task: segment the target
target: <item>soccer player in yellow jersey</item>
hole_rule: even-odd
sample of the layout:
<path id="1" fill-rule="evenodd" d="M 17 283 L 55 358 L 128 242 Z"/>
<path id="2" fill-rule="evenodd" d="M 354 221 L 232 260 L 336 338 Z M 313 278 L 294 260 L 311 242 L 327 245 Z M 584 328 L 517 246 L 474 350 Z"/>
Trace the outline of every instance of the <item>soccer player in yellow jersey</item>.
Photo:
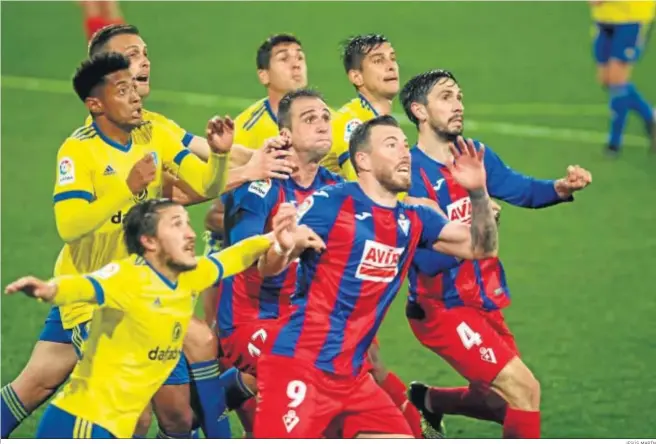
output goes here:
<path id="1" fill-rule="evenodd" d="M 592 16 L 595 23 L 594 56 L 597 63 L 598 79 L 602 86 L 609 90 L 609 102 L 611 113 L 609 138 L 605 153 L 612 155 L 619 154 L 624 129 L 629 111 L 636 111 L 644 122 L 651 141 L 652 152 L 656 153 L 656 116 L 653 108 L 630 81 L 632 68 L 642 54 L 656 14 L 656 0 L 640 1 L 624 1 L 590 1 Z"/>
<path id="2" fill-rule="evenodd" d="M 70 379 L 45 412 L 37 432 L 37 438 L 130 438 L 141 413 L 177 363 L 182 347 L 182 342 L 200 292 L 223 278 L 239 273 L 252 265 L 284 231 L 294 229 L 296 213 L 293 207 L 279 213 L 273 221 L 273 230 L 270 234 L 251 237 L 213 256 L 195 257 L 195 236 L 187 212 L 182 206 L 166 199 L 153 199 L 135 205 L 125 214 L 122 233 L 128 258 L 113 262 L 93 273 L 61 275 L 46 283 L 30 276 L 20 279 L 6 287 L 7 294 L 22 291 L 29 295 L 64 306 L 77 302 L 94 303 L 98 308 L 93 319 L 83 358 L 76 367 Z"/>
<path id="3" fill-rule="evenodd" d="M 352 37 L 346 42 L 343 52 L 343 64 L 350 82 L 354 87 L 357 93 L 356 97 L 341 107 L 333 118 L 333 145 L 330 153 L 322 162 L 323 166 L 334 172 L 339 173 L 347 180 L 356 180 L 355 172 L 349 160 L 348 146 L 351 133 L 361 123 L 379 115 L 390 114 L 392 109 L 392 101 L 398 93 L 400 88 L 399 77 L 399 69 L 394 48 L 385 36 L 378 34 L 369 34 Z"/>
<path id="4" fill-rule="evenodd" d="M 287 34 L 278 34 L 270 37 L 263 42 L 257 50 L 256 63 L 258 79 L 267 91 L 267 97 L 259 100 L 241 113 L 235 120 L 235 143 L 244 146 L 255 149 L 261 148 L 266 140 L 278 135 L 278 124 L 277 119 L 278 105 L 282 97 L 291 90 L 307 87 L 307 68 L 305 55 L 300 41 L 294 36 Z"/>

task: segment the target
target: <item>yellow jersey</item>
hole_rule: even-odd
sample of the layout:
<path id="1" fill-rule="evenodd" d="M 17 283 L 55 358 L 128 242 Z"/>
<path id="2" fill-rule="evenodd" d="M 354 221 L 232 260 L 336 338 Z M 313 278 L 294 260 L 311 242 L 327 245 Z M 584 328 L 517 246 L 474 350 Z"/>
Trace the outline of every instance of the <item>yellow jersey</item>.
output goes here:
<path id="1" fill-rule="evenodd" d="M 102 427 L 118 438 L 131 438 L 139 417 L 156 392 L 172 372 L 182 352 L 183 341 L 199 294 L 222 279 L 248 269 L 271 244 L 269 237 L 262 235 L 249 238 L 217 254 L 198 258 L 198 265 L 194 270 L 181 273 L 177 282 L 172 282 L 158 272 L 143 257 L 135 256 L 112 263 L 89 275 L 72 275 L 55 278 L 58 288 L 54 303 L 58 304 L 84 300 L 98 307 L 90 324 L 89 337 L 83 346 L 84 354 L 68 381 L 53 401 L 54 405 L 70 414 Z"/>
<path id="2" fill-rule="evenodd" d="M 594 20 L 599 23 L 617 24 L 624 23 L 645 23 L 653 21 L 656 14 L 656 0 L 636 1 L 620 0 L 622 1 L 604 1 L 596 5 L 592 5 L 592 15 Z"/>
<path id="3" fill-rule="evenodd" d="M 357 180 L 354 169 L 349 159 L 349 140 L 353 131 L 358 125 L 379 115 L 375 109 L 363 95 L 360 95 L 347 103 L 334 114 L 332 126 L 333 132 L 333 141 L 331 149 L 327 156 L 322 160 L 321 165 L 333 172 L 340 175 L 349 181 Z"/>
<path id="4" fill-rule="evenodd" d="M 162 170 L 164 166 L 190 184 L 197 193 L 213 197 L 219 194 L 218 190 L 224 186 L 227 166 L 227 156 L 212 155 L 207 164 L 200 160 L 181 145 L 180 140 L 165 127 L 153 120 L 133 132 L 130 141 L 124 146 L 110 139 L 102 133 L 95 123 L 80 128 L 71 134 L 60 147 L 57 158 L 57 176 L 53 196 L 55 216 L 58 231 L 65 244 L 57 258 L 54 275 L 88 273 L 127 255 L 123 242 L 122 219 L 134 203 L 150 198 L 162 197 Z M 143 192 L 133 196 L 125 181 L 135 163 L 149 153 L 153 155 L 157 170 L 156 177 Z M 63 326 L 67 330 L 91 318 L 94 308 L 88 304 L 75 304 L 60 308 Z"/>
<path id="5" fill-rule="evenodd" d="M 260 149 L 266 140 L 279 134 L 277 117 L 273 112 L 268 98 L 264 98 L 256 102 L 240 114 L 235 118 L 235 131 L 234 144 L 241 145 L 253 149 Z"/>

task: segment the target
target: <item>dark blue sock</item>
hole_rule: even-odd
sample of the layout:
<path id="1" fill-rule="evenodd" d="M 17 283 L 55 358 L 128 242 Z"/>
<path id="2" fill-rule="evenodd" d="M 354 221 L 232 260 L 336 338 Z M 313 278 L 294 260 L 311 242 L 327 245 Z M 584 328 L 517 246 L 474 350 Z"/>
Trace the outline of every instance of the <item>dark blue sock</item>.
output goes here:
<path id="1" fill-rule="evenodd" d="M 221 374 L 220 378 L 221 386 L 225 389 L 226 403 L 228 410 L 234 410 L 238 408 L 247 400 L 254 396 L 253 392 L 249 389 L 243 381 L 241 373 L 238 369 L 232 367 Z"/>
<path id="2" fill-rule="evenodd" d="M 622 136 L 626 121 L 629 109 L 629 101 L 630 101 L 628 85 L 611 85 L 609 88 L 610 98 L 611 122 L 609 140 L 609 146 L 614 147 L 620 147 Z"/>
<path id="3" fill-rule="evenodd" d="M 652 123 L 654 119 L 654 110 L 652 106 L 645 100 L 633 84 L 628 84 L 629 102 L 629 107 L 633 110 L 637 111 L 645 122 L 648 124 Z"/>
<path id="4" fill-rule="evenodd" d="M 195 385 L 202 411 L 201 427 L 207 439 L 226 439 L 231 438 L 231 432 L 225 402 L 225 392 L 220 381 L 219 366 L 217 360 L 190 364 L 191 372 L 191 379 Z"/>
<path id="5" fill-rule="evenodd" d="M 1 400 L 0 424 L 0 438 L 5 439 L 9 437 L 9 436 L 20 423 L 30 415 L 12 388 L 10 384 L 6 384 L 1 390 L 0 396 Z"/>

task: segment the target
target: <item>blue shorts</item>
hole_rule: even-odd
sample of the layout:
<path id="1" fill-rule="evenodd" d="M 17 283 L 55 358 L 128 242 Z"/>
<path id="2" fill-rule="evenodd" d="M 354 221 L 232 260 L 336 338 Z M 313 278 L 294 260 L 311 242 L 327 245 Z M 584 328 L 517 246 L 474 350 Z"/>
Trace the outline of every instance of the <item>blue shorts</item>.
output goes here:
<path id="1" fill-rule="evenodd" d="M 633 63 L 637 61 L 643 52 L 651 30 L 651 23 L 632 23 L 614 24 L 596 23 L 596 35 L 593 46 L 595 59 L 598 64 L 606 64 L 610 58 L 628 63 Z"/>
<path id="2" fill-rule="evenodd" d="M 180 358 L 176 366 L 163 385 L 182 385 L 190 383 L 190 375 L 187 361 L 183 353 Z"/>
<path id="3" fill-rule="evenodd" d="M 44 326 L 39 338 L 39 341 L 43 341 L 70 344 L 71 340 L 70 334 L 64 330 L 61 319 L 59 308 L 55 306 L 51 308 L 46 319 Z"/>
<path id="4" fill-rule="evenodd" d="M 102 439 L 115 438 L 109 431 L 99 426 L 81 418 L 75 416 L 51 404 L 46 409 L 40 421 L 36 434 L 36 439 L 54 439 Z"/>

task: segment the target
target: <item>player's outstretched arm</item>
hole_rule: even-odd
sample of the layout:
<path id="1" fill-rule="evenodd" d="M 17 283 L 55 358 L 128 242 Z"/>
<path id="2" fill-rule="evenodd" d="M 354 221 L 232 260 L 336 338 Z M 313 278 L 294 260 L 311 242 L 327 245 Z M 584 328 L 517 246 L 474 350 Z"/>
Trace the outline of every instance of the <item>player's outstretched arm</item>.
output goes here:
<path id="1" fill-rule="evenodd" d="M 321 238 L 312 230 L 304 225 L 296 226 L 296 209 L 291 203 L 285 203 L 280 206 L 278 211 L 272 220 L 273 230 L 275 241 L 266 254 L 259 258 L 258 268 L 262 276 L 274 276 L 281 273 L 307 249 L 313 249 L 318 252 L 326 248 L 325 244 Z"/>
<path id="2" fill-rule="evenodd" d="M 274 239 L 273 232 L 268 234 L 249 237 L 217 253 L 209 255 L 214 259 L 220 263 L 223 269 L 222 278 L 228 277 L 243 272 L 254 264 L 270 247 Z"/>
<path id="3" fill-rule="evenodd" d="M 10 294 L 22 292 L 31 297 L 58 305 L 65 305 L 77 302 L 90 302 L 96 300 L 100 301 L 102 297 L 102 290 L 100 286 L 94 278 L 77 275 L 70 275 L 56 278 L 46 282 L 31 276 L 24 277 L 17 280 L 8 285 L 5 290 L 5 294 Z"/>

